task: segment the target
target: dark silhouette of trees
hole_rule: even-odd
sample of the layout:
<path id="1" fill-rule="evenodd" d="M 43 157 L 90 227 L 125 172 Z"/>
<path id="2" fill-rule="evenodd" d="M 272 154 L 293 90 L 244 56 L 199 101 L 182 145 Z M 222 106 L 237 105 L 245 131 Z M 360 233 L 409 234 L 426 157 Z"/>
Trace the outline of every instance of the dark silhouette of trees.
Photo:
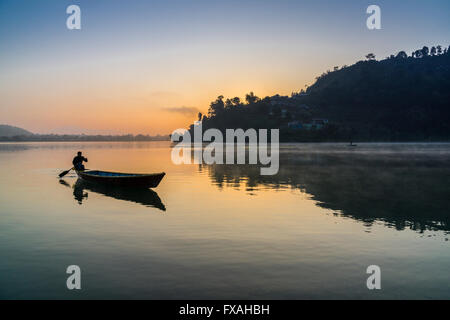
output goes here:
<path id="1" fill-rule="evenodd" d="M 436 47 L 433 46 L 430 51 L 431 56 L 435 56 L 437 52 L 437 51 Z"/>
<path id="2" fill-rule="evenodd" d="M 246 95 L 245 99 L 248 104 L 253 104 L 261 100 L 260 99 L 260 98 L 256 96 L 255 96 L 253 92 L 250 92 L 250 93 Z"/>
<path id="3" fill-rule="evenodd" d="M 397 55 L 396 57 L 402 59 L 406 59 L 408 57 L 405 51 L 400 51 Z"/>
<path id="4" fill-rule="evenodd" d="M 232 102 L 234 106 L 238 106 L 241 105 L 241 102 L 239 97 L 235 97 L 231 99 Z"/>
<path id="5" fill-rule="evenodd" d="M 233 103 L 232 103 L 231 99 L 226 99 L 225 104 L 225 109 L 229 109 L 233 107 Z"/>
<path id="6" fill-rule="evenodd" d="M 422 57 L 425 57 L 429 55 L 429 48 L 426 46 L 424 46 L 421 51 Z"/>
<path id="7" fill-rule="evenodd" d="M 431 46 L 431 50 L 426 46 L 425 45 L 422 49 L 416 50 L 412 53 L 411 57 L 414 58 L 422 58 L 430 56 L 437 56 L 444 55 L 448 53 L 448 51 L 445 47 L 443 51 L 441 44 L 436 46 Z"/>
<path id="8" fill-rule="evenodd" d="M 431 48 L 431 52 L 427 47 L 414 51 L 410 57 L 402 50 L 394 56 L 374 63 L 375 54 L 368 54 L 366 60 L 325 73 L 316 78 L 316 83 L 288 97 L 278 95 L 261 99 L 252 92 L 246 94 L 244 103 L 239 97 L 225 99 L 221 96 L 211 103 L 207 115 L 203 115 L 203 129 L 214 128 L 221 130 L 228 128 L 279 128 L 282 141 L 348 141 L 349 133 L 348 128 L 354 128 L 353 141 L 428 141 L 437 140 L 446 141 L 450 140 L 450 109 L 447 104 L 450 99 L 450 57 L 449 50 L 438 45 Z M 304 124 L 311 124 L 313 119 L 329 119 L 328 124 L 317 130 L 306 130 L 287 125 L 293 122 Z"/>
<path id="9" fill-rule="evenodd" d="M 217 97 L 217 98 L 215 101 L 211 102 L 210 107 L 208 113 L 209 116 L 212 117 L 216 116 L 220 114 L 224 111 L 225 107 L 225 105 L 223 101 L 224 97 L 221 95 Z"/>
<path id="10" fill-rule="evenodd" d="M 228 99 L 226 100 L 225 105 L 225 109 L 229 109 L 239 107 L 241 106 L 241 102 L 239 97 L 233 97 L 235 98 Z"/>
<path id="11" fill-rule="evenodd" d="M 375 60 L 376 57 L 375 54 L 372 53 L 368 53 L 370 54 L 366 55 L 366 59 L 370 61 Z"/>

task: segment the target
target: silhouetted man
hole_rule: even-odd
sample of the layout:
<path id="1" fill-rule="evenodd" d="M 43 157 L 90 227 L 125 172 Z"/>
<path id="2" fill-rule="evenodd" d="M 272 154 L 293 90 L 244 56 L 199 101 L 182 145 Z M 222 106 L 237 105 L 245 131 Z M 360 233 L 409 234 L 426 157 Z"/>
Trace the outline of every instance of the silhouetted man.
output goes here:
<path id="1" fill-rule="evenodd" d="M 88 162 L 88 159 L 83 157 L 82 154 L 82 152 L 78 152 L 76 157 L 74 157 L 73 162 L 72 162 L 74 166 L 75 170 L 81 171 L 85 170 L 85 168 L 83 164 L 83 160 L 84 162 Z"/>

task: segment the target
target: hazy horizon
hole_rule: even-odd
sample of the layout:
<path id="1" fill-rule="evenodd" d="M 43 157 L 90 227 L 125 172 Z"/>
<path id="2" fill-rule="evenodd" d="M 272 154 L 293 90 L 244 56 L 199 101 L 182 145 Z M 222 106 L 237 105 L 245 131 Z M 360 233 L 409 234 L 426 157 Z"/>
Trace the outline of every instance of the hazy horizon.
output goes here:
<path id="1" fill-rule="evenodd" d="M 135 135 L 145 135 L 156 136 L 158 135 L 163 136 L 170 135 L 172 132 L 165 133 L 161 133 L 151 134 L 144 132 L 139 132 L 135 133 L 129 132 L 120 132 L 112 130 L 105 130 L 87 129 L 76 127 L 70 127 L 50 129 L 46 131 L 40 132 L 34 132 L 26 128 L 20 127 L 14 124 L 0 123 L 0 126 L 4 125 L 7 126 L 14 127 L 25 130 L 37 135 L 49 135 L 53 134 L 60 135 L 126 135 L 130 134 Z"/>

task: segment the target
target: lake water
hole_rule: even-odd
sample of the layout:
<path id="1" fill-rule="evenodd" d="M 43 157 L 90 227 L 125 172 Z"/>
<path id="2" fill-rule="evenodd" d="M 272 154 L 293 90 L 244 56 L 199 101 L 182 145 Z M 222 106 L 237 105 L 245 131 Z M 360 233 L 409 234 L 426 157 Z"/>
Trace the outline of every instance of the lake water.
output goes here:
<path id="1" fill-rule="evenodd" d="M 248 165 L 175 165 L 171 162 L 169 142 L 115 143 L 34 143 L 0 144 L 0 299 L 49 298 L 74 299 L 107 298 L 168 299 L 366 299 L 432 298 L 450 299 L 450 144 L 360 144 L 355 149 L 342 144 L 282 144 L 280 148 L 280 170 L 277 176 L 259 176 L 259 167 Z M 81 149 L 89 160 L 88 168 L 124 172 L 167 172 L 166 176 L 155 191 L 129 192 L 82 184 L 72 172 L 60 182 L 56 174 L 71 167 L 72 156 Z M 82 273 L 82 289 L 70 291 L 66 288 L 66 268 L 70 265 L 79 265 Z M 381 269 L 381 290 L 367 290 L 368 265 L 378 265 Z"/>

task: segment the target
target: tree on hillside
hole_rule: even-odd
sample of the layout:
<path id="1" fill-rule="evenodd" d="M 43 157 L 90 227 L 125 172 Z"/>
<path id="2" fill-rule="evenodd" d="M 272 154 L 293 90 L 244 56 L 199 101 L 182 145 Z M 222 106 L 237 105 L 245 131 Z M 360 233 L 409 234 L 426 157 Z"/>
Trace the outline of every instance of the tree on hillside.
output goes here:
<path id="1" fill-rule="evenodd" d="M 434 46 L 432 47 L 430 52 L 431 56 L 435 56 L 437 52 L 436 46 L 435 48 Z"/>
<path id="2" fill-rule="evenodd" d="M 225 109 L 229 109 L 233 107 L 233 103 L 232 103 L 231 99 L 226 99 L 225 102 Z"/>
<path id="3" fill-rule="evenodd" d="M 370 53 L 369 54 L 365 56 L 367 60 L 372 61 L 373 59 L 374 61 L 376 57 L 375 54 L 371 53 Z"/>
<path id="4" fill-rule="evenodd" d="M 429 48 L 426 46 L 424 46 L 421 51 L 422 55 L 422 57 L 425 57 L 429 55 Z"/>
<path id="5" fill-rule="evenodd" d="M 225 109 L 229 109 L 239 107 L 241 105 L 241 101 L 239 97 L 233 97 L 235 98 L 227 99 L 225 102 Z"/>
<path id="6" fill-rule="evenodd" d="M 250 92 L 250 93 L 246 95 L 245 99 L 248 104 L 253 104 L 261 100 L 259 97 L 255 96 L 253 92 Z"/>
<path id="7" fill-rule="evenodd" d="M 221 94 L 215 101 L 211 102 L 208 112 L 209 117 L 213 117 L 219 114 L 224 111 L 225 106 L 223 100 L 224 98 Z"/>
<path id="8" fill-rule="evenodd" d="M 400 51 L 397 55 L 396 57 L 402 59 L 406 59 L 408 57 L 405 51 Z"/>
<path id="9" fill-rule="evenodd" d="M 239 106 L 241 103 L 241 101 L 239 97 L 235 97 L 231 99 L 231 103 L 232 102 L 234 106 Z"/>

